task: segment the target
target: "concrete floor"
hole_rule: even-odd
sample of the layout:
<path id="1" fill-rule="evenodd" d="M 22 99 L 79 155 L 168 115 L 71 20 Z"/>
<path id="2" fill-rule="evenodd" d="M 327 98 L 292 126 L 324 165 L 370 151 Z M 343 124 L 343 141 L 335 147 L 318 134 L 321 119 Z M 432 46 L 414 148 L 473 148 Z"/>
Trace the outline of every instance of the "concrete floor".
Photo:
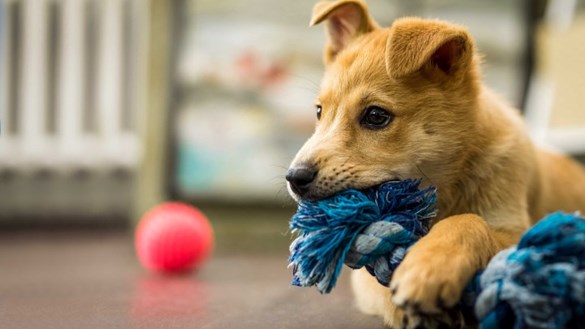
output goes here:
<path id="1" fill-rule="evenodd" d="M 132 234 L 126 231 L 42 231 L 0 232 L 0 323 L 2 328 L 237 328 L 372 328 L 382 329 L 381 319 L 360 314 L 354 307 L 348 282 L 349 273 L 344 273 L 337 287 L 328 295 L 320 295 L 315 289 L 292 287 L 290 283 L 291 273 L 287 266 L 287 245 L 290 241 L 285 220 L 268 222 L 260 218 L 259 222 L 227 221 L 215 224 L 217 243 L 216 254 L 199 272 L 180 276 L 163 276 L 150 273 L 140 267 L 134 255 Z M 253 224 L 254 230 L 244 230 Z"/>

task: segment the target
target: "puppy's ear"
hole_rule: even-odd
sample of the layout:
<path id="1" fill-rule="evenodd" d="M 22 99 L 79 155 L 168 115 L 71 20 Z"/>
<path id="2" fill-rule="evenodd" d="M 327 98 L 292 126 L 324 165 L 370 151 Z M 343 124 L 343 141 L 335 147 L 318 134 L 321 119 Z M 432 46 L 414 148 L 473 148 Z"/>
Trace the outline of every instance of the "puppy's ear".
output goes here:
<path id="1" fill-rule="evenodd" d="M 396 78 L 400 78 L 421 70 L 429 70 L 431 75 L 458 77 L 468 69 L 471 64 L 473 55 L 473 42 L 467 31 L 462 27 L 438 21 L 432 21 L 413 18 L 405 18 L 394 22 L 386 47 L 386 66 L 389 76 Z"/>
<path id="2" fill-rule="evenodd" d="M 341 0 L 337 1 L 322 1 L 314 5 L 310 26 L 326 21 L 326 28 L 328 36 L 328 42 L 325 48 L 324 59 L 325 63 L 329 64 L 341 50 L 343 50 L 353 39 L 362 34 L 370 32 L 378 27 L 378 25 L 369 14 L 367 6 L 362 0 Z"/>

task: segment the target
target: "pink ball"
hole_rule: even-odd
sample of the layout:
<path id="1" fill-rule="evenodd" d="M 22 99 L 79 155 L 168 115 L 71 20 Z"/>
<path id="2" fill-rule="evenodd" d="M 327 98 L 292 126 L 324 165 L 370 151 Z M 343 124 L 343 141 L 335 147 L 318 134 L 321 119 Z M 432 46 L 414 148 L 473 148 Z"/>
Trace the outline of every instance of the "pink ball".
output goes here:
<path id="1" fill-rule="evenodd" d="M 159 272 L 181 272 L 190 270 L 201 266 L 211 253 L 213 246 L 213 230 L 208 220 L 200 211 L 193 207 L 179 202 L 170 202 L 159 205 L 145 214 L 137 227 L 135 233 L 135 245 L 138 258 L 141 264 L 147 269 Z"/>

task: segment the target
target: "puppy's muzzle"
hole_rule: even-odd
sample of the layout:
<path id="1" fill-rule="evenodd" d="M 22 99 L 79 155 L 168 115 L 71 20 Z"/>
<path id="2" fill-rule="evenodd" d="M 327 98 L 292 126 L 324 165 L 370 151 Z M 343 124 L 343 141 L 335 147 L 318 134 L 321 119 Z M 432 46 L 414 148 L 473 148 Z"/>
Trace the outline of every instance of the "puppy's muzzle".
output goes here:
<path id="1" fill-rule="evenodd" d="M 301 198 L 309 192 L 318 173 L 318 170 L 315 166 L 301 165 L 297 167 L 291 167 L 288 171 L 286 176 L 286 180 L 288 181 L 293 192 L 297 194 Z"/>

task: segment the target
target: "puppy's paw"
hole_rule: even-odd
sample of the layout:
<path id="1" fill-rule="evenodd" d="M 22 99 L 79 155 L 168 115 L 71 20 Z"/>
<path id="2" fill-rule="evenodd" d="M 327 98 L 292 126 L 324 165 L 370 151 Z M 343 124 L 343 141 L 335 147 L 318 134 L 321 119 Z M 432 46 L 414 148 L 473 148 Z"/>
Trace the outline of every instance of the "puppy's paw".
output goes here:
<path id="1" fill-rule="evenodd" d="M 386 327 L 393 329 L 399 329 L 416 328 L 416 325 L 420 322 L 420 318 L 413 316 L 407 316 L 404 310 L 400 308 L 392 302 L 390 301 L 385 310 L 384 315 L 384 323 Z"/>
<path id="2" fill-rule="evenodd" d="M 437 328 L 459 328 L 461 322 L 460 313 L 455 311 L 446 312 L 433 316 L 427 316 L 417 313 L 408 313 L 394 303 L 390 289 L 379 284 L 374 277 L 369 274 L 365 269 L 352 271 L 352 284 L 358 308 L 363 312 L 369 314 L 382 316 L 387 327 L 395 329 L 401 329 L 426 328 L 430 329 Z"/>
<path id="3" fill-rule="evenodd" d="M 456 305 L 460 298 L 464 286 L 474 272 L 474 267 L 460 255 L 448 254 L 443 250 L 432 248 L 425 248 L 424 244 L 413 246 L 393 275 L 390 287 L 392 294 L 392 301 L 405 310 L 406 314 L 417 314 L 425 316 L 437 316 Z"/>
<path id="4" fill-rule="evenodd" d="M 384 315 L 384 321 L 386 326 L 393 329 L 417 329 L 421 328 L 428 329 L 457 328 L 463 328 L 463 319 L 460 312 L 456 311 L 445 312 L 443 313 L 431 316 L 414 313 L 408 313 L 402 309 L 395 305 L 387 308 L 387 310 Z"/>

